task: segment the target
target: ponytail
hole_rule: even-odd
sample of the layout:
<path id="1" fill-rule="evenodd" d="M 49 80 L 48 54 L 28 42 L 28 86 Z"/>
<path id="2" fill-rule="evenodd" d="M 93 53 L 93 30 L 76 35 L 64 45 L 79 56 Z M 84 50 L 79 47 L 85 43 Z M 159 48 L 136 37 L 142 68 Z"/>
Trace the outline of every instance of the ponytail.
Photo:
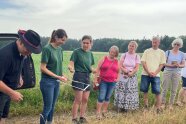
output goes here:
<path id="1" fill-rule="evenodd" d="M 61 29 L 56 29 L 58 30 L 53 30 L 51 37 L 49 41 L 49 43 L 51 43 L 55 42 L 56 38 L 55 40 L 55 37 L 59 38 L 63 38 L 64 37 L 68 38 L 67 33 L 66 34 L 65 30 Z"/>
<path id="2" fill-rule="evenodd" d="M 49 43 L 51 43 L 55 42 L 55 35 L 54 35 L 56 31 L 57 30 L 53 30 L 52 34 L 49 40 Z"/>

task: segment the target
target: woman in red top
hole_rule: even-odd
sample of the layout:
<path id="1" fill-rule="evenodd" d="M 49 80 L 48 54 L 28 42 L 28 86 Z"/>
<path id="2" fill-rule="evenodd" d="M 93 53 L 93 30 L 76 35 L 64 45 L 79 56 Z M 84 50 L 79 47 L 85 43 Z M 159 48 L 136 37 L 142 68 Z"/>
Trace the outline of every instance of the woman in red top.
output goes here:
<path id="1" fill-rule="evenodd" d="M 119 48 L 116 46 L 112 46 L 109 50 L 109 55 L 104 57 L 104 58 L 99 61 L 97 69 L 97 74 L 95 75 L 94 84 L 95 85 L 97 85 L 97 76 L 99 75 L 101 79 L 101 83 L 99 85 L 99 92 L 97 104 L 97 108 L 96 115 L 97 113 L 97 118 L 100 119 L 103 114 L 104 117 L 107 111 L 110 99 L 110 98 L 115 87 L 115 85 L 119 77 L 119 63 L 117 59 L 119 52 Z M 101 116 L 101 109 L 103 105 L 103 111 Z"/>

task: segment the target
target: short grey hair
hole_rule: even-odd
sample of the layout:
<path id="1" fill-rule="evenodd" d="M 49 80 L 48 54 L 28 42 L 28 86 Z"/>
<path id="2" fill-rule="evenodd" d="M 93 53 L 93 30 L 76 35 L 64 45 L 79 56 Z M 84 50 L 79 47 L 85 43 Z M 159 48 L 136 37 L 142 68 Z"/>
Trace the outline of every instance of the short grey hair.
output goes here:
<path id="1" fill-rule="evenodd" d="M 109 51 L 110 53 L 111 49 L 114 49 L 116 52 L 116 56 L 114 57 L 118 57 L 119 53 L 119 48 L 116 46 L 114 45 L 110 47 Z"/>
<path id="2" fill-rule="evenodd" d="M 136 50 L 138 46 L 138 43 L 135 41 L 130 41 L 129 44 L 135 44 Z"/>
<path id="3" fill-rule="evenodd" d="M 160 37 L 158 36 L 153 36 L 152 38 L 152 42 L 154 40 L 159 40 L 160 42 Z"/>
<path id="4" fill-rule="evenodd" d="M 176 43 L 180 44 L 180 49 L 183 45 L 183 40 L 180 38 L 175 38 L 177 39 L 173 40 L 172 45 L 173 48 L 174 46 L 175 42 Z"/>

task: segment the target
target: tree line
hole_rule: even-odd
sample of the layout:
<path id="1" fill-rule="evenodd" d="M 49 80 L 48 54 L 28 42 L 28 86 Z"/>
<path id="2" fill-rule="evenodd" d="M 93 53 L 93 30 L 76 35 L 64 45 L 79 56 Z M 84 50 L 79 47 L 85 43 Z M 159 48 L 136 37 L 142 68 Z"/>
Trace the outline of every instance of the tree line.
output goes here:
<path id="1" fill-rule="evenodd" d="M 149 39 L 140 39 L 142 40 L 136 39 L 132 39 L 124 40 L 126 39 L 109 38 L 102 38 L 100 39 L 95 39 L 93 42 L 93 46 L 91 50 L 94 51 L 104 52 L 108 52 L 109 48 L 113 45 L 115 45 L 119 47 L 121 53 L 126 52 L 128 49 L 128 44 L 131 40 L 135 40 L 138 44 L 137 52 L 140 53 L 144 52 L 146 49 L 151 47 L 151 40 Z M 161 38 L 160 48 L 164 50 L 165 51 L 171 49 L 172 47 L 171 42 L 176 38 L 174 37 L 170 37 L 166 35 L 162 37 Z M 74 39 L 68 39 L 68 41 L 61 47 L 65 50 L 67 50 L 71 51 L 79 47 L 80 47 L 80 40 Z M 184 52 L 186 52 L 186 36 L 181 36 L 178 38 L 182 38 L 183 42 L 183 46 L 180 50 Z"/>
<path id="2" fill-rule="evenodd" d="M 126 39 L 108 38 L 102 38 L 100 39 L 94 39 L 93 41 L 93 45 L 91 50 L 93 51 L 102 52 L 108 52 L 109 48 L 113 45 L 115 45 L 119 47 L 121 53 L 126 52 L 128 48 L 128 44 L 131 40 L 135 40 L 138 44 L 138 47 L 136 52 L 141 53 L 143 53 L 146 49 L 151 47 L 151 40 L 149 39 L 144 39 L 146 38 L 139 40 L 141 39 Z M 76 39 L 71 39 L 69 38 L 67 42 L 62 46 L 63 50 L 70 51 L 72 51 L 77 48 L 80 47 L 80 40 Z M 169 49 L 171 49 L 171 44 L 175 37 L 170 37 L 166 35 L 162 37 L 161 38 L 160 48 L 164 50 L 165 51 Z M 180 50 L 184 52 L 186 52 L 186 35 L 182 36 L 179 37 L 183 39 L 183 46 Z M 49 39 L 49 37 L 41 37 L 42 46 L 46 45 L 48 43 Z M 7 42 L 3 41 L 0 42 L 0 49 L 1 47 L 1 46 L 7 44 Z"/>

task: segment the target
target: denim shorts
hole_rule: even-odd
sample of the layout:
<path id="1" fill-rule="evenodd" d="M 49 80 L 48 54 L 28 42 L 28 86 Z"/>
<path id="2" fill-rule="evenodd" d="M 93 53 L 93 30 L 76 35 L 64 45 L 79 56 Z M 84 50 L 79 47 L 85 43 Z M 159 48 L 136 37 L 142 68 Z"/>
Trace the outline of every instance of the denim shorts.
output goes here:
<path id="1" fill-rule="evenodd" d="M 9 96 L 1 92 L 0 93 L 0 119 L 3 118 L 7 118 L 9 113 L 10 103 L 11 100 Z"/>
<path id="2" fill-rule="evenodd" d="M 186 88 L 186 78 L 184 77 L 182 77 L 182 86 L 185 90 Z"/>
<path id="3" fill-rule="evenodd" d="M 109 102 L 110 100 L 110 96 L 111 98 L 114 89 L 116 85 L 116 82 L 107 82 L 101 81 L 100 86 L 99 84 L 99 89 L 98 102 L 100 103 L 105 102 Z"/>
<path id="4" fill-rule="evenodd" d="M 74 90 L 81 90 L 86 88 L 86 91 L 90 91 L 90 73 L 76 72 L 75 72 L 73 76 L 73 78 L 72 85 Z"/>
<path id="5" fill-rule="evenodd" d="M 153 94 L 159 95 L 160 93 L 160 77 L 151 77 L 146 75 L 142 75 L 141 77 L 141 81 L 140 90 L 141 91 L 145 93 L 148 93 L 149 87 L 151 83 L 151 90 Z"/>

